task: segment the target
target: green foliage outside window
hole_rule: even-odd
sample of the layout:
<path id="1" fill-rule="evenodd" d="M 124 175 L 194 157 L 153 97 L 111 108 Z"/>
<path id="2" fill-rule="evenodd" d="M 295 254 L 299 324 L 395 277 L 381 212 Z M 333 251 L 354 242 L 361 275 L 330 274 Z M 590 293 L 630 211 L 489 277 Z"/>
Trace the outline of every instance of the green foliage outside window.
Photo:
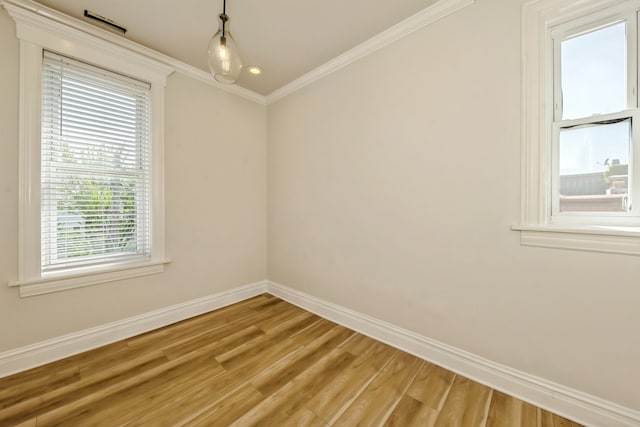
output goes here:
<path id="1" fill-rule="evenodd" d="M 92 172 L 90 177 L 82 176 L 75 174 L 66 174 L 62 179 L 66 182 L 57 198 L 57 240 L 58 254 L 65 254 L 67 258 L 88 257 L 116 253 L 135 253 L 137 249 L 137 226 L 136 182 L 134 178 L 105 176 L 101 177 Z M 65 163 L 83 167 L 100 165 L 107 161 L 113 162 L 114 158 L 121 158 L 117 154 L 103 147 L 90 153 L 86 151 L 73 153 L 69 149 L 64 150 Z"/>

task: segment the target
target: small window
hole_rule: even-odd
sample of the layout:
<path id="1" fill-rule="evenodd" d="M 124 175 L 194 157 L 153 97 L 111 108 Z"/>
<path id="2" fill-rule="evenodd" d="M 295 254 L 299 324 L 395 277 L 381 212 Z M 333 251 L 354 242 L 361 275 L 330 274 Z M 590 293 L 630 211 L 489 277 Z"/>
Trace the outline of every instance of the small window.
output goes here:
<path id="1" fill-rule="evenodd" d="M 511 227 L 521 232 L 522 245 L 640 255 L 640 110 L 638 106 L 638 16 L 640 1 L 592 0 L 535 0 L 523 5 L 523 82 L 522 199 L 520 224 Z"/>
<path id="2" fill-rule="evenodd" d="M 150 129 L 149 84 L 142 82 L 45 51 L 42 78 L 41 193 L 41 236 L 42 274 L 78 267 L 126 261 L 147 261 L 150 255 Z"/>
<path id="3" fill-rule="evenodd" d="M 631 58 L 636 58 L 635 52 L 630 52 L 630 47 L 634 46 L 636 12 L 632 11 L 617 18 L 602 19 L 596 14 L 591 22 L 582 20 L 562 25 L 552 31 L 554 51 L 553 60 L 553 92 L 554 106 L 552 131 L 551 174 L 551 223 L 574 224 L 616 224 L 622 221 L 632 221 L 640 216 L 633 203 L 634 177 L 633 143 L 639 123 L 635 121 L 638 111 L 635 93 L 636 67 Z"/>
<path id="4" fill-rule="evenodd" d="M 20 86 L 18 276 L 9 286 L 17 287 L 22 297 L 39 295 L 163 272 L 166 263 L 164 237 L 164 95 L 167 78 L 174 70 L 152 51 L 119 37 L 117 44 L 102 29 L 58 15 L 52 18 L 46 11 L 26 9 L 6 2 L 4 6 L 16 23 L 16 33 L 20 41 Z"/>

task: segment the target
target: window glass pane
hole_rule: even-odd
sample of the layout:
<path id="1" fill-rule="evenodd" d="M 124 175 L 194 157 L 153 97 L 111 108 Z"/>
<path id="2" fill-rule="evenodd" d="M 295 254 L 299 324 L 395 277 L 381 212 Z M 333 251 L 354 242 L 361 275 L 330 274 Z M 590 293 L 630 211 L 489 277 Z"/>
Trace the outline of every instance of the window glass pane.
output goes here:
<path id="1" fill-rule="evenodd" d="M 571 119 L 619 111 L 626 109 L 626 25 L 624 21 L 616 24 L 566 40 L 561 43 L 561 77 L 563 110 L 562 119 Z"/>
<path id="2" fill-rule="evenodd" d="M 44 54 L 42 92 L 41 192 L 41 239 L 42 271 L 46 272 L 79 266 L 103 264 L 147 257 L 150 251 L 150 216 L 149 89 L 147 85 L 47 52 Z"/>
<path id="3" fill-rule="evenodd" d="M 631 121 L 628 119 L 617 123 L 594 125 L 561 130 L 559 142 L 559 208 L 560 212 L 627 212 L 630 176 L 629 161 Z"/>

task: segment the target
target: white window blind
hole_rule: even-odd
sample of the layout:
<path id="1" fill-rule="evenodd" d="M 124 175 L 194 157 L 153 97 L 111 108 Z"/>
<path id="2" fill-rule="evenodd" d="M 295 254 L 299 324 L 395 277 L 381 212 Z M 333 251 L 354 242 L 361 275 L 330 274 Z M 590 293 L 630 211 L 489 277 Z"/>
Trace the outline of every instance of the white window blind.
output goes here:
<path id="1" fill-rule="evenodd" d="M 43 61 L 42 89 L 41 202 L 41 237 L 42 273 L 72 268 L 129 261 L 142 261 L 149 258 L 151 245 L 150 180 L 150 85 L 115 73 L 45 51 Z"/>

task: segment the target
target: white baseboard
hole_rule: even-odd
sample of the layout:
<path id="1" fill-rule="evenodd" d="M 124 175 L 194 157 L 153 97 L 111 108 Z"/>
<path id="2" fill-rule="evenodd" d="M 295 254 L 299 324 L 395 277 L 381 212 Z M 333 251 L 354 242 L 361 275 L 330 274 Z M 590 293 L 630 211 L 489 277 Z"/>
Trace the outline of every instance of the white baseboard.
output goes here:
<path id="1" fill-rule="evenodd" d="M 478 356 L 346 308 L 323 300 L 274 282 L 269 282 L 267 288 L 269 293 L 315 314 L 450 370 L 478 382 L 565 417 L 589 426 L 640 426 L 640 412 L 616 404 L 599 398 L 488 360 Z"/>
<path id="2" fill-rule="evenodd" d="M 616 404 L 602 399 L 508 367 L 393 325 L 293 289 L 277 283 L 265 280 L 133 317 L 5 352 L 0 353 L 0 378 L 124 339 L 226 306 L 266 292 L 330 320 L 493 388 L 588 426 L 640 426 L 640 412 Z"/>
<path id="3" fill-rule="evenodd" d="M 124 339 L 211 311 L 252 297 L 267 292 L 267 280 L 254 283 L 164 308 L 119 321 L 113 322 L 31 345 L 0 353 L 0 378 L 89 350 Z"/>

